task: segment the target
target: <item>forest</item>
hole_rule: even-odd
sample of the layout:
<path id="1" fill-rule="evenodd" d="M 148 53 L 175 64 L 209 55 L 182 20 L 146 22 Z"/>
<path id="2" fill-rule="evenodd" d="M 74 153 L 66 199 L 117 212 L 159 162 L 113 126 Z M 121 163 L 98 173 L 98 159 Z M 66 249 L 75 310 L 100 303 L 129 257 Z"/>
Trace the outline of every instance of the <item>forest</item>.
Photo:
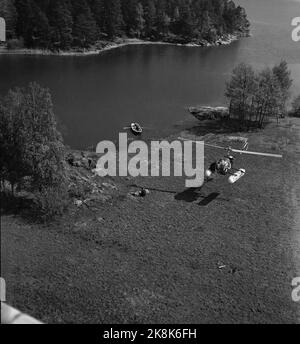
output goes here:
<path id="1" fill-rule="evenodd" d="M 100 42 L 107 41 L 112 41 L 118 38 L 135 38 L 154 41 L 161 41 L 175 43 L 195 43 L 199 44 L 214 43 L 218 39 L 230 34 L 241 36 L 248 33 L 250 24 L 244 9 L 229 0 L 0 0 L 0 16 L 6 20 L 7 30 L 8 48 L 39 48 L 51 50 L 67 50 L 75 47 L 82 48 L 88 48 Z"/>

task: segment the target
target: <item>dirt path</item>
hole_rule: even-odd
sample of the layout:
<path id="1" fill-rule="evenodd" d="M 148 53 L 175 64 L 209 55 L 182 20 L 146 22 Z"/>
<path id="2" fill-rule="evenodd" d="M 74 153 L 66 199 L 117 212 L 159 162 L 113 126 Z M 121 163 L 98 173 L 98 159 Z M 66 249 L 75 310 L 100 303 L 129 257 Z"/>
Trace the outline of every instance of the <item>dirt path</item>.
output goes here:
<path id="1" fill-rule="evenodd" d="M 1 220 L 1 274 L 6 278 L 8 301 L 17 308 L 46 322 L 127 323 L 296 323 L 300 306 L 291 300 L 291 280 L 300 275 L 299 228 L 299 136 L 300 120 L 293 119 L 290 124 L 286 122 L 279 127 L 271 126 L 262 133 L 248 135 L 252 150 L 283 151 L 284 160 L 241 156 L 236 163 L 247 170 L 247 174 L 241 182 L 231 187 L 221 178 L 199 190 L 185 189 L 183 178 L 138 178 L 132 181 L 114 180 L 120 191 L 120 196 L 110 202 L 103 203 L 94 213 L 86 209 L 71 215 L 60 223 L 47 227 L 27 224 L 19 218 L 5 215 Z M 149 187 L 151 194 L 144 199 L 136 199 L 127 195 L 132 183 Z M 207 164 L 220 153 L 208 148 L 205 155 Z M 206 201 L 214 195 L 212 202 Z"/>

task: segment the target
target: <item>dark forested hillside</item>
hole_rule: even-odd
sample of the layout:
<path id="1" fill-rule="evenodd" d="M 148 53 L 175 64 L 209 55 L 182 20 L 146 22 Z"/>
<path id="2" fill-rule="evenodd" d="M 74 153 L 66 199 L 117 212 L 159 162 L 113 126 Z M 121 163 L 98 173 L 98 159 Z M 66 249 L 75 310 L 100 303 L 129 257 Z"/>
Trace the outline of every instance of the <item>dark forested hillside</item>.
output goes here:
<path id="1" fill-rule="evenodd" d="M 248 32 L 249 24 L 244 9 L 235 5 L 233 1 L 225 0 L 0 0 L 0 16 L 5 18 L 8 30 L 7 35 L 8 39 L 16 44 L 21 42 L 26 47 L 32 48 L 36 47 L 55 50 L 61 49 L 66 50 L 72 47 L 89 47 L 98 41 L 105 40 L 112 40 L 118 37 L 125 37 L 185 43 L 190 42 L 200 43 L 205 42 L 214 42 L 225 34 L 243 34 Z"/>

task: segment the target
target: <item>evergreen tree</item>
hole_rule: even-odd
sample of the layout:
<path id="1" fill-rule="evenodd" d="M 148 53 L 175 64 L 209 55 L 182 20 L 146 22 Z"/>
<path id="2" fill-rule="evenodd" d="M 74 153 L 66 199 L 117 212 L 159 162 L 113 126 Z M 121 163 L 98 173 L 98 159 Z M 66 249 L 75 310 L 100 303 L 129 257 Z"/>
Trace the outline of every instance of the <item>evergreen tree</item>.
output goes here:
<path id="1" fill-rule="evenodd" d="M 181 4 L 180 8 L 178 10 L 179 17 L 177 18 L 176 25 L 176 32 L 181 35 L 184 36 L 191 37 L 193 32 L 193 23 L 191 10 L 188 3 L 184 1 Z"/>
<path id="2" fill-rule="evenodd" d="M 136 6 L 136 35 L 139 37 L 144 36 L 145 24 L 144 13 L 144 9 L 141 3 L 138 3 Z"/>
<path id="3" fill-rule="evenodd" d="M 89 6 L 86 0 L 73 0 L 74 15 L 73 32 L 73 36 L 75 45 L 85 47 L 87 47 L 96 42 L 98 30 L 96 22 L 93 16 Z"/>
<path id="4" fill-rule="evenodd" d="M 104 29 L 108 36 L 108 37 L 113 38 L 118 36 L 122 33 L 122 29 L 124 25 L 121 4 L 120 0 L 113 0 L 115 1 L 108 0 L 104 0 Z"/>
<path id="5" fill-rule="evenodd" d="M 151 0 L 144 0 L 143 3 L 144 12 L 145 28 L 145 36 L 151 38 L 156 30 L 156 25 L 155 27 L 156 21 L 156 8 L 154 2 Z"/>
<path id="6" fill-rule="evenodd" d="M 50 28 L 46 14 L 40 8 L 35 1 L 31 0 L 16 0 L 16 6 L 18 13 L 18 17 L 17 32 L 19 37 L 23 37 L 27 47 L 37 47 L 48 48 L 50 43 Z"/>
<path id="7" fill-rule="evenodd" d="M 100 31 L 100 32 L 105 34 L 104 21 L 105 11 L 104 0 L 89 0 L 90 7 L 96 21 L 98 28 Z"/>
<path id="8" fill-rule="evenodd" d="M 50 30 L 52 46 L 56 48 L 63 49 L 67 49 L 71 46 L 73 38 L 72 34 L 73 20 L 72 15 L 69 9 L 64 0 L 54 0 L 51 7 L 50 7 L 48 16 L 49 18 L 49 23 L 51 28 Z"/>
<path id="9" fill-rule="evenodd" d="M 162 0 L 158 2 L 157 7 L 156 13 L 157 13 L 156 19 L 157 31 L 158 37 L 161 37 L 162 38 L 168 34 L 171 22 L 171 18 L 168 16 L 167 11 L 167 7 L 166 0 Z"/>
<path id="10" fill-rule="evenodd" d="M 135 34 L 137 24 L 136 20 L 137 20 L 136 8 L 138 3 L 138 0 L 122 0 L 121 3 L 121 7 L 123 16 L 125 33 L 130 36 L 134 36 Z"/>

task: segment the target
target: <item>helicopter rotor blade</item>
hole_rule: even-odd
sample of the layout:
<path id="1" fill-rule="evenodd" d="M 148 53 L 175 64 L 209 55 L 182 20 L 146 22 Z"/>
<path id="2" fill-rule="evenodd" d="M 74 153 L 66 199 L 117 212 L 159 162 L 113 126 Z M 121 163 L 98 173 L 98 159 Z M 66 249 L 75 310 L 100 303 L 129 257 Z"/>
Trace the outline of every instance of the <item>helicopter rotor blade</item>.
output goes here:
<path id="1" fill-rule="evenodd" d="M 220 146 L 209 144 L 204 143 L 205 146 L 218 149 L 226 150 L 230 149 L 228 147 Z"/>
<path id="2" fill-rule="evenodd" d="M 218 149 L 226 150 L 227 148 L 225 147 L 214 145 L 203 143 L 203 141 L 191 140 L 180 137 L 178 137 L 179 140 L 192 142 L 197 144 L 201 144 L 200 143 L 205 145 L 206 146 Z"/>
<path id="3" fill-rule="evenodd" d="M 278 158 L 283 158 L 283 155 L 278 154 L 264 153 L 258 152 L 244 151 L 242 150 L 230 149 L 230 151 L 237 153 L 253 155 L 262 156 Z"/>
<path id="4" fill-rule="evenodd" d="M 246 150 L 241 150 L 233 149 L 229 147 L 225 147 L 209 144 L 204 143 L 204 145 L 210 147 L 218 149 L 227 150 L 231 151 L 232 152 L 243 154 L 253 155 L 278 158 L 283 158 L 283 155 L 277 154 L 265 153 L 248 151 Z M 194 140 L 190 140 L 179 137 L 180 140 L 186 141 L 190 141 L 196 143 L 201 143 L 200 141 Z"/>

